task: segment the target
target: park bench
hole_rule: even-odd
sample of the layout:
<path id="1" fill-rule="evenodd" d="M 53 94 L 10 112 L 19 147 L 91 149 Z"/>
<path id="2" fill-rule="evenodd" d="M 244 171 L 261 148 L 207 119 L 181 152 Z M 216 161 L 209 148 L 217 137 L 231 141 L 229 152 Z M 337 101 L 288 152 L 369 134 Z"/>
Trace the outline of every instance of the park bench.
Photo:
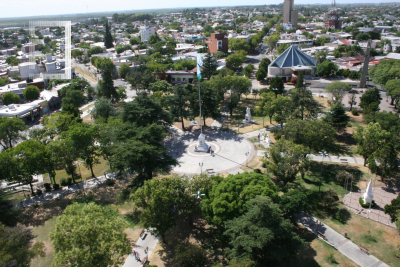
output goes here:
<path id="1" fill-rule="evenodd" d="M 145 232 L 145 230 L 143 229 L 140 234 L 140 237 L 142 237 Z"/>
<path id="2" fill-rule="evenodd" d="M 340 159 L 341 162 L 346 162 L 347 164 L 348 160 L 346 159 Z"/>
<path id="3" fill-rule="evenodd" d="M 324 238 L 325 240 L 326 238 L 326 236 L 319 231 L 318 230 L 318 234 Z"/>
<path id="4" fill-rule="evenodd" d="M 360 245 L 357 246 L 361 249 L 359 250 L 361 250 L 367 254 L 369 254 L 368 249 L 367 249 L 364 247 Z"/>
<path id="5" fill-rule="evenodd" d="M 207 172 L 213 172 L 213 169 L 206 169 Z"/>

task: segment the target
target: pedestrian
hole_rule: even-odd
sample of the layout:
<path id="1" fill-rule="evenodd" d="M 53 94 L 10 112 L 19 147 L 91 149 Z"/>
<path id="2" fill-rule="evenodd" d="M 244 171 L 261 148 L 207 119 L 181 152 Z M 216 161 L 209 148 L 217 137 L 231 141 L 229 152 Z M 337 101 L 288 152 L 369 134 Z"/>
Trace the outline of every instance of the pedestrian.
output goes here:
<path id="1" fill-rule="evenodd" d="M 345 238 L 347 238 L 347 232 L 345 232 Z"/>
<path id="2" fill-rule="evenodd" d="M 104 173 L 104 177 L 107 178 L 106 173 L 105 171 Z"/>
<path id="3" fill-rule="evenodd" d="M 260 141 L 260 132 L 258 135 L 258 141 Z"/>

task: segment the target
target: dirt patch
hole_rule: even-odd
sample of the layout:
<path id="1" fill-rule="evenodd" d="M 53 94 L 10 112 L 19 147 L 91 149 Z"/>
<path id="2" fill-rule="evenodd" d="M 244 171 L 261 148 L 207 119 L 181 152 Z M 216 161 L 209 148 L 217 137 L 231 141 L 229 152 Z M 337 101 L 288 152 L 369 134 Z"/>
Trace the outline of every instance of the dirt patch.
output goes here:
<path id="1" fill-rule="evenodd" d="M 184 120 L 184 126 L 186 131 L 191 131 L 198 130 L 200 129 L 199 122 L 199 117 L 196 117 L 194 120 L 198 123 L 195 125 L 190 125 L 190 122 L 192 122 L 185 119 Z M 203 129 L 209 129 L 214 120 L 215 119 L 210 118 L 206 118 L 206 122 L 204 126 L 203 125 Z M 182 124 L 179 120 L 179 122 L 174 122 L 173 125 L 181 130 L 182 130 Z M 203 121 L 202 122 L 203 124 Z"/>

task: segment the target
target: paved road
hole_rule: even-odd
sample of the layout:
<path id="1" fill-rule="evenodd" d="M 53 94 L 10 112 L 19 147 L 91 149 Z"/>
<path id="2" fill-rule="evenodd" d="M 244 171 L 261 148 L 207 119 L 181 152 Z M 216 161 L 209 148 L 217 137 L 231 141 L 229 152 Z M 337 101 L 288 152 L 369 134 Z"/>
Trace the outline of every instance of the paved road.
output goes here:
<path id="1" fill-rule="evenodd" d="M 389 267 L 389 266 L 370 254 L 364 252 L 355 244 L 351 241 L 335 231 L 328 226 L 320 222 L 313 216 L 302 213 L 298 218 L 298 222 L 304 226 L 310 231 L 324 239 L 328 243 L 334 247 L 340 252 L 347 257 L 362 267 Z M 325 237 L 318 234 L 318 232 L 322 233 Z"/>
<path id="2" fill-rule="evenodd" d="M 123 267 L 140 267 L 144 266 L 141 262 L 147 255 L 147 259 L 149 259 L 156 246 L 159 241 L 159 237 L 151 234 L 150 232 L 146 231 L 145 230 L 145 235 L 144 233 L 145 238 L 139 238 L 128 257 L 123 265 Z M 140 261 L 137 260 L 133 252 L 139 253 L 138 254 L 139 259 L 140 257 Z M 145 251 L 147 247 L 147 253 L 146 255 Z"/>

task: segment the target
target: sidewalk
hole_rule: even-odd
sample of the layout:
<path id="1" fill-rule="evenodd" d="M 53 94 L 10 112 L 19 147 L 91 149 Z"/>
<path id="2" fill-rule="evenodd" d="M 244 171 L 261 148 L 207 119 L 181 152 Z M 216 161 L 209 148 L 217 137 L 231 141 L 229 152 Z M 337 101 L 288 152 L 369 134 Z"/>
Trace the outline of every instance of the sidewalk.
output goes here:
<path id="1" fill-rule="evenodd" d="M 310 215 L 306 215 L 305 213 L 301 213 L 298 217 L 298 222 L 316 235 L 322 238 L 318 233 L 318 232 L 322 233 L 325 237 L 323 239 L 332 246 L 344 255 L 362 267 L 389 267 L 389 266 L 370 254 L 364 252 L 355 244 L 351 241 L 335 231 L 328 226 L 320 222 L 320 225 L 317 224 L 318 220 L 314 217 Z"/>
<path id="2" fill-rule="evenodd" d="M 102 176 L 88 180 L 72 185 L 65 187 L 60 188 L 60 189 L 55 191 L 53 190 L 50 192 L 45 192 L 40 196 L 35 196 L 28 199 L 24 199 L 16 206 L 21 207 L 26 207 L 39 203 L 74 193 L 83 189 L 86 189 L 94 187 L 105 182 L 108 177 L 110 179 L 112 174 L 107 174 L 107 178 L 106 177 Z"/>
<path id="3" fill-rule="evenodd" d="M 140 238 L 139 236 L 139 238 L 128 257 L 123 265 L 123 267 L 140 267 L 144 266 L 142 263 L 136 259 L 132 251 L 136 251 L 139 255 L 139 257 L 141 261 L 147 256 L 147 259 L 149 259 L 157 244 L 159 240 L 159 237 L 153 235 L 146 231 L 145 234 L 147 234 L 144 239 Z M 146 247 L 147 248 L 148 248 L 147 254 L 145 252 Z"/>

